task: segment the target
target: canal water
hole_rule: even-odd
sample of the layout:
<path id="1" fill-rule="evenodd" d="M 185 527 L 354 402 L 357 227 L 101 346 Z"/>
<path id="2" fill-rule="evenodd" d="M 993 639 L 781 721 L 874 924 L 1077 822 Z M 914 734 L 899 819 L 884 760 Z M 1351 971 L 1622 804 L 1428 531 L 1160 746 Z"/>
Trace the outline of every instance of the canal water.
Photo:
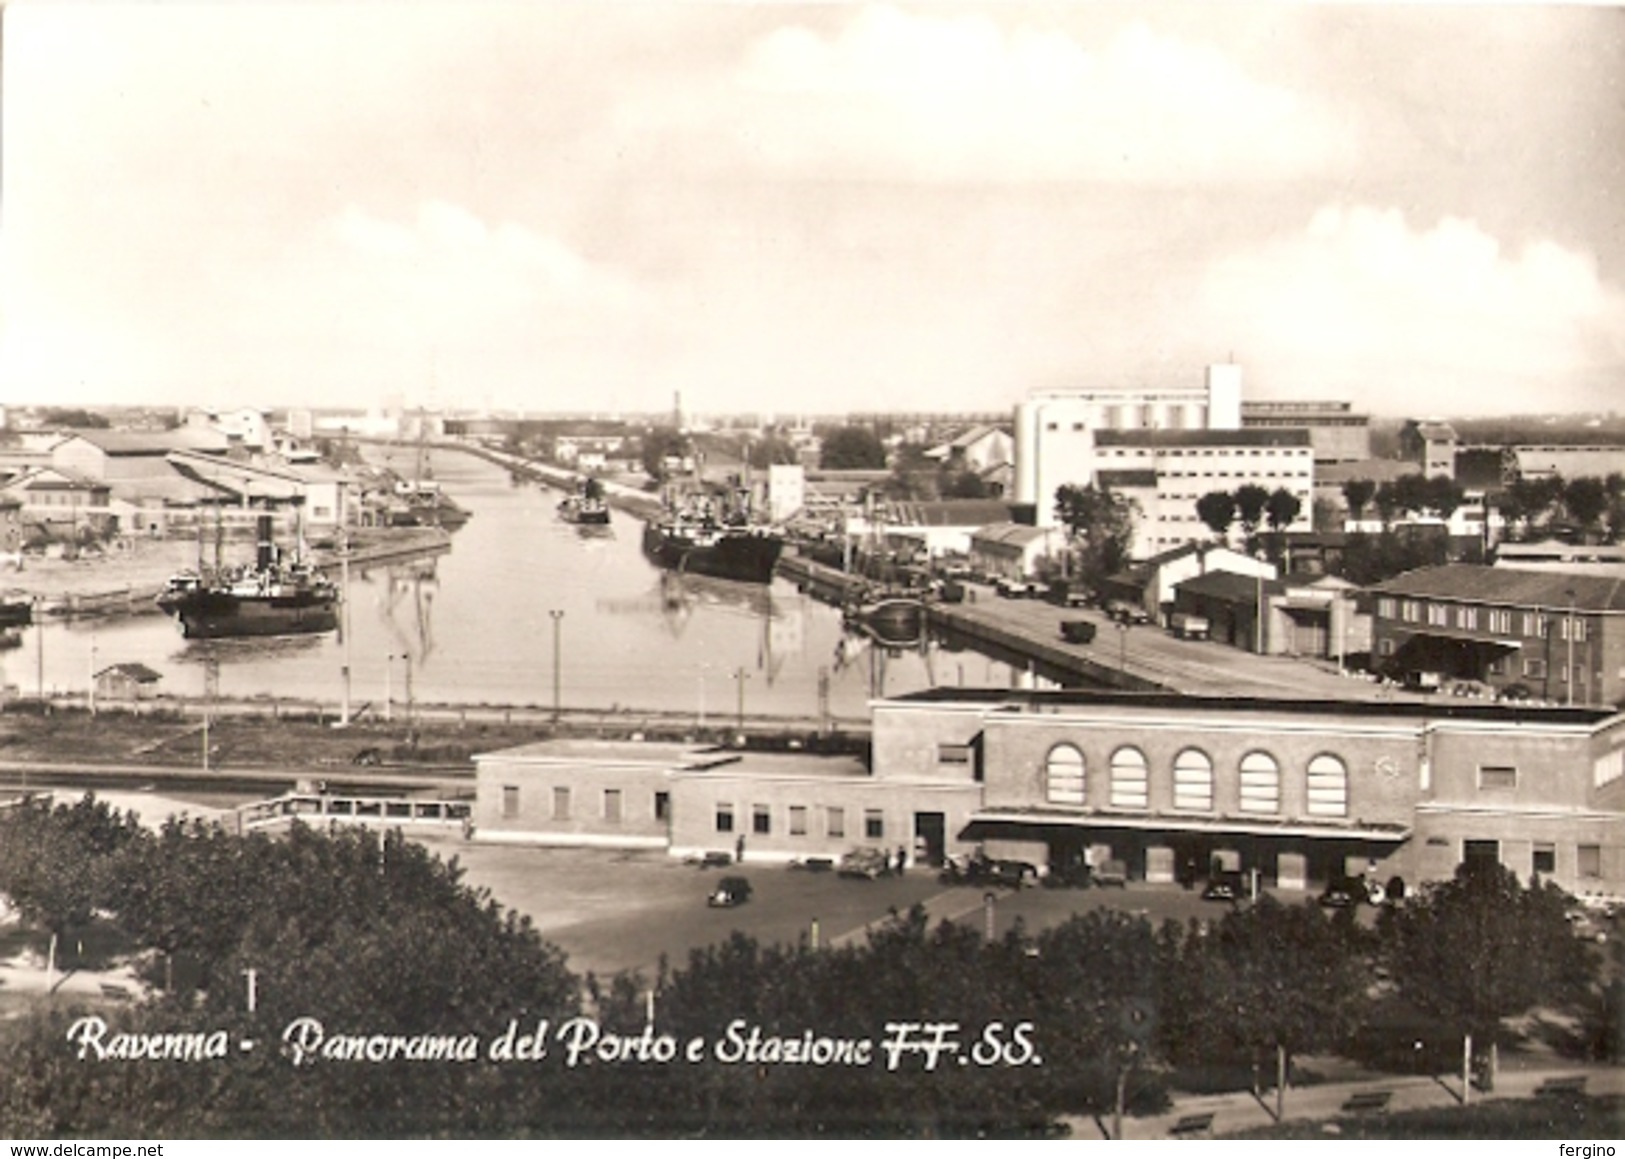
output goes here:
<path id="1" fill-rule="evenodd" d="M 556 631 L 559 702 L 566 708 L 628 708 L 683 712 L 714 722 L 733 718 L 743 696 L 745 713 L 865 718 L 867 699 L 943 684 L 1009 687 L 1019 674 L 1005 662 L 937 642 L 918 648 L 884 650 L 843 631 L 840 614 L 780 578 L 768 587 L 662 573 L 642 557 L 640 522 L 617 510 L 610 528 L 579 528 L 556 518 L 558 492 L 513 482 L 506 471 L 474 456 L 436 451 L 430 465 L 445 491 L 473 513 L 470 522 L 453 535 L 451 550 L 437 558 L 351 571 L 346 634 L 209 641 L 185 641 L 174 621 L 162 614 L 47 624 L 24 632 L 22 645 L 0 655 L 2 679 L 27 696 L 36 690 L 84 692 L 93 672 L 117 663 L 140 662 L 160 673 L 159 692 L 186 696 L 283 697 L 339 702 L 348 655 L 353 710 L 407 702 L 552 706 Z M 412 451 L 396 450 L 394 466 L 410 474 Z"/>

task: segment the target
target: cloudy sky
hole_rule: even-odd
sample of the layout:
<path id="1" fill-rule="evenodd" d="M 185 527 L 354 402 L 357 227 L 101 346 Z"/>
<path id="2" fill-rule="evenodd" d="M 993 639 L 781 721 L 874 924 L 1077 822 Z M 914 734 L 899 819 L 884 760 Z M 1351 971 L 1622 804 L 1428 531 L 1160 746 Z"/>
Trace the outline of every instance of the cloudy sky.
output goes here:
<path id="1" fill-rule="evenodd" d="M 1346 398 L 1379 415 L 1619 408 L 1625 384 L 1625 11 L 1610 7 L 1035 3 L 884 5 L 690 2 L 85 4 L 15 0 L 4 9 L 3 204 L 0 208 L 0 402 L 370 405 L 395 397 L 411 404 L 637 411 L 668 408 L 676 391 L 691 410 L 1003 410 L 1034 388 L 1198 382 L 1207 362 L 1241 362 L 1250 397 Z"/>

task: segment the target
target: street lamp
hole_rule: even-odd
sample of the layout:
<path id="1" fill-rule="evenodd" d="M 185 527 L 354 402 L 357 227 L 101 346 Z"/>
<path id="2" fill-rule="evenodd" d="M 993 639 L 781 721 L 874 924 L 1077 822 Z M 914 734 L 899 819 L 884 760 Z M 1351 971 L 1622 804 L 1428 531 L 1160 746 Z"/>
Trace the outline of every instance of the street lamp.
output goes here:
<path id="1" fill-rule="evenodd" d="M 553 723 L 555 727 L 561 722 L 561 701 L 560 697 L 561 681 L 560 625 L 565 613 L 562 609 L 550 609 L 549 614 L 553 628 Z"/>
<path id="2" fill-rule="evenodd" d="M 745 722 L 745 683 L 748 675 L 743 667 L 737 667 L 734 676 L 737 682 L 737 732 L 743 734 Z"/>

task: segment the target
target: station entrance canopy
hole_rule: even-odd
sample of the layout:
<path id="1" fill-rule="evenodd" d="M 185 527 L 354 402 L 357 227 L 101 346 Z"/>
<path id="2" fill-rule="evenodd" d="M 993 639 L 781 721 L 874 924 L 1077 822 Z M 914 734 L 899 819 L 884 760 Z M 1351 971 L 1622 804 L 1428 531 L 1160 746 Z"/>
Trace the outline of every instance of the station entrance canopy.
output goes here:
<path id="1" fill-rule="evenodd" d="M 1064 813 L 1039 810 L 983 810 L 972 817 L 960 839 L 973 841 L 1024 836 L 1040 840 L 1063 831 L 1125 831 L 1174 835 L 1352 842 L 1396 845 L 1410 839 L 1411 827 L 1397 824 L 1296 821 L 1275 821 L 1267 818 L 1211 817 L 1186 817 L 1167 815 L 1127 815 L 1107 813 Z"/>

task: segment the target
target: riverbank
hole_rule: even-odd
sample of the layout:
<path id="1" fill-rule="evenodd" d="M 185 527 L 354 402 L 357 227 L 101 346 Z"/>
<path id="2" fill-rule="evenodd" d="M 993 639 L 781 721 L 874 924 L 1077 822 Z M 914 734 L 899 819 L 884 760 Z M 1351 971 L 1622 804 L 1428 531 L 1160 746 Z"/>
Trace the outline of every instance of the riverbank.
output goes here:
<path id="1" fill-rule="evenodd" d="M 114 540 L 107 550 L 80 554 L 77 558 L 27 556 L 21 568 L 0 574 L 8 598 L 32 602 L 41 616 L 65 618 L 159 613 L 154 601 L 175 572 L 199 567 L 196 541 L 185 539 L 156 540 L 134 538 Z M 350 567 L 359 569 L 396 560 L 435 556 L 451 550 L 450 534 L 437 528 L 364 528 L 352 533 L 349 554 Z M 343 553 L 335 548 L 311 552 L 314 563 L 336 573 L 343 563 Z M 239 540 L 229 548 L 228 560 L 245 559 L 252 555 L 253 545 Z"/>

